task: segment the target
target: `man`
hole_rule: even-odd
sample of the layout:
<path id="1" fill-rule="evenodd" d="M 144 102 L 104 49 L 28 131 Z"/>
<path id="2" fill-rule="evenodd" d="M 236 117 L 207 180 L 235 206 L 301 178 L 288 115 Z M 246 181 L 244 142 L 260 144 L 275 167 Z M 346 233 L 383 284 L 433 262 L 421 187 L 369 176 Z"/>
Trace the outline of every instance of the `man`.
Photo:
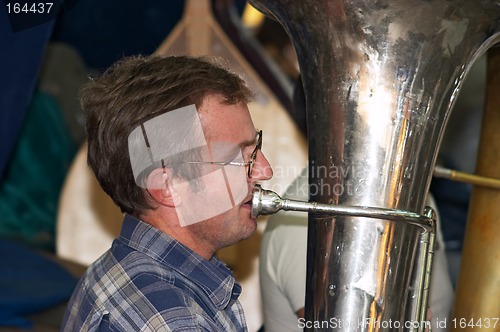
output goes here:
<path id="1" fill-rule="evenodd" d="M 237 299 L 241 291 L 230 270 L 213 255 L 216 251 L 251 236 L 256 231 L 256 221 L 250 218 L 251 191 L 257 181 L 272 178 L 272 171 L 261 151 L 262 134 L 254 128 L 247 106 L 251 94 L 242 79 L 208 60 L 186 57 L 138 57 L 121 60 L 82 90 L 81 103 L 87 115 L 88 162 L 103 189 L 125 214 L 121 232 L 109 251 L 91 265 L 75 289 L 64 318 L 62 331 L 246 331 L 247 327 L 241 306 Z"/>
<path id="2" fill-rule="evenodd" d="M 281 212 L 271 217 L 262 238 L 260 256 L 260 281 L 264 312 L 264 324 L 266 332 L 295 331 L 302 331 L 298 323 L 298 318 L 304 318 L 304 313 L 306 282 L 307 230 L 307 214 L 300 212 Z M 432 316 L 433 331 L 443 331 L 436 324 L 437 319 L 442 322 L 450 314 L 453 291 L 450 277 L 447 271 L 447 265 L 441 233 L 438 229 L 437 248 L 434 255 L 429 304 Z M 297 200 L 308 201 L 309 197 L 308 173 L 306 168 L 288 189 L 284 197 Z M 430 198 L 427 205 L 436 206 Z"/>

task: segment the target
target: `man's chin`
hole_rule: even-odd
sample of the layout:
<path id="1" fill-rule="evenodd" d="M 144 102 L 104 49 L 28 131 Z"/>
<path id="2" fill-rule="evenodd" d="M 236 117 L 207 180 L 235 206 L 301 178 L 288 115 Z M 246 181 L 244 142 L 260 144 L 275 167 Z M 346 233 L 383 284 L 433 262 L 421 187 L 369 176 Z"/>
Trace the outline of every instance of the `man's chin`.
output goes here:
<path id="1" fill-rule="evenodd" d="M 248 228 L 245 228 L 245 234 L 249 234 L 245 237 L 245 239 L 250 237 L 255 234 L 255 233 L 257 229 L 257 223 L 256 219 L 252 219 L 249 215 L 247 219 L 246 217 L 246 221 L 245 226 L 248 226 Z"/>
<path id="2" fill-rule="evenodd" d="M 240 230 L 240 241 L 248 238 L 255 234 L 257 227 L 257 223 L 256 219 L 252 219 L 250 215 L 250 211 L 249 209 L 242 206 L 241 208 L 240 206 L 239 216 L 239 220 L 238 222 Z"/>

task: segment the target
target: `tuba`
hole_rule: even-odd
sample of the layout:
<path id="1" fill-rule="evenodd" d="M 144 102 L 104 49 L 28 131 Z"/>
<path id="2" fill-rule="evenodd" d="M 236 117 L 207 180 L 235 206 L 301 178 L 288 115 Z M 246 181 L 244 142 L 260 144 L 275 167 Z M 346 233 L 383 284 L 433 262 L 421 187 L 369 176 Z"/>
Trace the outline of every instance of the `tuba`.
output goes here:
<path id="1" fill-rule="evenodd" d="M 249 0 L 253 6 L 282 24 L 294 45 L 300 66 L 306 102 L 308 135 L 310 200 L 327 210 L 329 206 L 344 206 L 347 213 L 309 213 L 305 318 L 311 329 L 322 331 L 408 331 L 423 330 L 427 309 L 426 296 L 432 258 L 434 226 L 431 213 L 425 212 L 425 202 L 440 144 L 450 112 L 464 78 L 475 61 L 488 49 L 500 41 L 500 4 L 494 0 L 263 0 Z M 385 218 L 382 213 L 372 215 L 355 212 L 364 208 L 374 212 L 382 210 L 395 217 Z M 301 210 L 316 211 L 310 206 L 301 206 Z M 414 220 L 406 218 L 407 214 L 417 215 Z M 422 225 L 412 221 L 423 220 Z"/>

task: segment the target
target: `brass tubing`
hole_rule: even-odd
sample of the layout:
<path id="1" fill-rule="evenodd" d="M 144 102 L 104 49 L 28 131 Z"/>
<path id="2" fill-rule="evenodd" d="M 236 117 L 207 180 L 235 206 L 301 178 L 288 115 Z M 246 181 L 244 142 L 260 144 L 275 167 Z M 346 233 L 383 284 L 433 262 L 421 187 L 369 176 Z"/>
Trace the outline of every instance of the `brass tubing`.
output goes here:
<path id="1" fill-rule="evenodd" d="M 500 303 L 499 299 L 500 289 L 500 191 L 474 186 L 471 198 L 460 272 L 458 282 L 454 313 L 450 331 L 478 331 L 478 323 L 480 318 L 482 326 L 481 331 L 500 331 Z M 500 47 L 493 47 L 488 52 L 488 70 L 485 111 L 483 121 L 476 171 L 478 175 L 494 178 L 500 178 L 500 93 Z M 468 325 L 472 318 L 475 329 Z M 486 328 L 488 322 L 490 327 Z"/>
<path id="2" fill-rule="evenodd" d="M 427 324 L 421 324 L 419 325 L 421 332 L 426 331 L 428 327 L 427 325 L 428 323 L 430 326 L 430 321 L 427 320 L 428 316 L 428 309 L 429 297 L 432 269 L 434 257 L 436 234 L 435 223 L 433 223 L 433 230 L 429 234 L 427 250 L 428 250 L 427 254 L 425 268 L 425 276 L 423 290 L 423 299 L 420 314 L 420 322 L 426 322 Z"/>
<path id="3" fill-rule="evenodd" d="M 455 181 L 467 183 L 484 187 L 492 189 L 500 189 L 500 180 L 496 179 L 458 171 L 444 168 L 436 165 L 433 175 L 437 177 L 449 179 Z"/>

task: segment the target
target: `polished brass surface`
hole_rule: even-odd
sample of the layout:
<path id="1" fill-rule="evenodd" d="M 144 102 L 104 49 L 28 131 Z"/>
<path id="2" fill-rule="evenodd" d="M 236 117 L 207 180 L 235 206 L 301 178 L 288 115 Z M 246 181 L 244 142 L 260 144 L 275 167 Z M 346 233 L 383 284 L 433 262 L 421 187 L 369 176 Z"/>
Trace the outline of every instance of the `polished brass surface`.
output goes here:
<path id="1" fill-rule="evenodd" d="M 348 206 L 366 206 L 402 210 L 422 214 L 440 144 L 451 109 L 465 77 L 473 64 L 487 49 L 500 41 L 500 7 L 497 0 L 307 0 L 249 0 L 254 6 L 281 23 L 289 35 L 297 54 L 305 93 L 308 131 L 310 202 Z M 425 284 L 418 283 L 416 276 L 425 273 L 426 242 L 415 225 L 372 219 L 368 223 L 363 216 L 318 216 L 309 214 L 305 317 L 307 321 L 320 323 L 320 327 L 313 326 L 305 330 L 333 331 L 413 331 L 411 324 L 425 316 L 417 303 L 424 303 Z M 335 327 L 327 324 L 333 320 L 338 323 Z"/>

